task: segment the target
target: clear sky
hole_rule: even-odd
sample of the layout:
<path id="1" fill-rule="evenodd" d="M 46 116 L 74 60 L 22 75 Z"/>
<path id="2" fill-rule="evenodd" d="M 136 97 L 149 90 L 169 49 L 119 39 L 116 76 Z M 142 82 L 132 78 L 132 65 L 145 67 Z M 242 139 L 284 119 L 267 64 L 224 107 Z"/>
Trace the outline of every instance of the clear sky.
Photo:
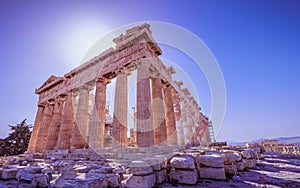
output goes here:
<path id="1" fill-rule="evenodd" d="M 0 5 L 0 82 L 1 86 L 0 95 L 0 137 L 5 137 L 8 133 L 8 125 L 18 123 L 27 118 L 27 123 L 34 123 L 38 96 L 34 94 L 34 89 L 38 87 L 52 74 L 59 76 L 63 75 L 78 65 L 86 52 L 101 36 L 112 29 L 134 22 L 147 21 L 161 21 L 176 24 L 185 28 L 194 33 L 205 42 L 216 58 L 222 70 L 226 85 L 227 93 L 227 104 L 225 117 L 222 128 L 217 138 L 219 140 L 231 140 L 242 141 L 283 136 L 300 136 L 300 83 L 300 2 L 288 0 L 218 1 L 130 1 L 126 2 L 120 1 L 29 1 L 1 0 Z M 210 115 L 210 95 L 208 87 L 201 74 L 195 76 L 191 75 L 191 79 L 197 83 L 199 102 L 205 114 Z M 171 49 L 165 51 L 162 57 L 176 62 L 177 54 Z"/>

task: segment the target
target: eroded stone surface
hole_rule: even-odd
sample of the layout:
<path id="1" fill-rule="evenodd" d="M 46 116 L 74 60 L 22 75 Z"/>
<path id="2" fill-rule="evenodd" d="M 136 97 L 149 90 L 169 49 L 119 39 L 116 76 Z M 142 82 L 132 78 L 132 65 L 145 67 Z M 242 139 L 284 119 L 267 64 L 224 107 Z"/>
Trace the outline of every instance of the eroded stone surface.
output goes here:
<path id="1" fill-rule="evenodd" d="M 193 158 L 186 156 L 182 156 L 178 157 L 173 157 L 170 162 L 170 163 L 173 168 L 180 169 L 195 169 L 195 162 Z"/>
<path id="2" fill-rule="evenodd" d="M 170 174 L 171 182 L 175 184 L 179 183 L 180 184 L 184 184 L 195 185 L 197 183 L 198 179 L 198 174 L 197 170 L 181 170 L 175 169 L 177 170 L 171 170 Z"/>
<path id="3" fill-rule="evenodd" d="M 226 180 L 226 177 L 224 168 L 218 168 L 204 167 L 200 167 L 199 172 L 200 177 L 203 178 L 215 179 L 222 180 Z"/>
<path id="4" fill-rule="evenodd" d="M 149 188 L 154 187 L 156 180 L 156 178 L 154 174 L 149 174 L 151 175 L 141 176 L 132 176 L 134 175 L 129 176 L 126 180 L 121 183 L 124 185 L 128 188 L 138 188 L 136 187 L 143 188 Z"/>
<path id="5" fill-rule="evenodd" d="M 197 162 L 199 163 L 199 166 L 214 167 L 224 167 L 223 158 L 223 156 L 219 155 L 200 155 Z"/>
<path id="6" fill-rule="evenodd" d="M 143 161 L 132 161 L 130 165 L 129 166 L 129 173 L 133 174 L 134 175 L 146 175 L 152 173 L 153 171 L 150 165 L 147 163 Z"/>

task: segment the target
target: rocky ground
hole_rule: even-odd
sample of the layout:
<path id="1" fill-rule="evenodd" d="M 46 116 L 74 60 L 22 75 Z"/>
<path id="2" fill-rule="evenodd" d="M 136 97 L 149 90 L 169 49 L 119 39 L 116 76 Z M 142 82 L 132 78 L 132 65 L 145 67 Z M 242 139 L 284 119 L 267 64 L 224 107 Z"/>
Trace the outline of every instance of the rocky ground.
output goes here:
<path id="1" fill-rule="evenodd" d="M 223 187 L 240 187 L 244 188 L 249 187 L 275 188 L 280 187 L 296 188 L 300 187 L 300 155 L 296 155 L 288 154 L 285 155 L 277 153 L 266 153 L 262 155 L 262 159 L 257 162 L 257 166 L 253 169 L 249 169 L 239 173 L 239 176 L 233 179 L 229 179 L 228 181 L 204 180 L 193 186 L 181 185 L 174 185 L 167 183 L 160 186 L 163 188 L 167 188 L 175 186 L 179 188 L 200 187 L 212 187 L 216 188 Z"/>
<path id="2" fill-rule="evenodd" d="M 201 178 L 196 178 L 196 185 L 189 185 L 176 182 L 159 184 L 155 186 L 163 188 L 176 187 L 182 188 L 187 187 L 258 187 L 300 187 L 300 155 L 285 154 L 285 155 L 277 153 L 263 153 L 260 160 L 257 159 L 256 166 L 250 168 L 246 168 L 242 171 L 238 172 L 238 175 L 227 175 L 227 180 L 217 180 Z M 123 166 L 118 166 L 118 164 L 100 161 L 96 162 L 85 162 L 81 164 L 77 160 L 72 163 L 65 161 L 50 162 L 54 162 L 50 165 L 55 169 L 55 163 L 59 169 L 60 168 L 58 175 L 62 177 L 70 177 L 76 176 L 77 182 L 76 185 L 71 177 L 69 186 L 68 185 L 68 178 L 53 177 L 55 180 L 55 187 L 78 187 L 82 178 L 82 185 L 86 185 L 86 178 L 101 174 L 106 174 L 101 179 L 107 179 L 108 185 L 100 184 L 104 187 L 116 187 L 132 185 L 131 187 L 137 185 L 142 185 L 134 182 L 122 184 L 118 183 L 117 171 L 122 170 Z M 0 177 L 0 188 L 19 188 L 40 187 L 44 184 L 48 187 L 53 187 L 54 184 L 48 184 L 47 170 L 50 170 L 47 166 L 48 162 L 44 160 L 36 160 L 34 161 L 40 165 L 31 165 L 30 169 L 24 161 L 16 165 L 18 169 L 18 174 L 12 166 L 12 171 L 7 171 L 6 174 L 16 177 L 20 177 L 18 182 L 18 178 L 4 179 Z M 189 163 L 191 161 L 189 157 L 177 155 L 169 161 L 169 165 L 176 169 L 177 167 L 181 168 L 192 169 L 194 170 L 178 170 L 179 175 L 184 177 L 177 177 L 176 170 L 168 174 L 174 178 L 178 178 L 179 181 L 194 181 L 193 175 L 187 178 L 185 176 L 198 170 L 197 166 L 193 166 L 193 162 Z M 142 163 L 137 163 L 135 168 L 129 168 L 127 174 L 149 174 L 152 169 L 144 166 L 138 166 Z M 200 164 L 207 164 L 211 163 L 210 159 L 202 156 L 203 162 L 195 160 Z M 145 175 L 140 176 L 133 176 L 137 178 L 148 176 L 150 181 L 153 175 Z M 155 167 L 161 170 L 165 167 L 152 166 L 154 175 L 155 174 Z M 97 187 L 97 181 L 93 181 L 90 187 Z M 20 181 L 21 177 L 26 180 L 27 177 L 31 181 Z M 218 170 L 222 170 L 216 166 L 212 169 Z M 225 167 L 226 172 L 231 170 Z M 215 161 L 212 165 L 218 165 Z M 65 164 L 71 164 L 70 168 Z M 37 174 L 31 171 L 39 171 Z M 234 157 L 235 156 L 226 154 L 230 157 Z M 7 163 L 14 163 L 12 160 Z M 224 163 L 226 167 L 226 163 L 224 159 Z M 52 176 L 56 176 L 54 172 Z M 6 168 L 3 166 L 2 170 Z M 151 170 L 150 171 L 146 173 L 147 170 Z M 101 180 L 100 183 L 105 182 Z M 164 172 L 162 171 L 156 171 L 157 172 Z M 201 157 L 197 159 L 201 160 Z M 2 163 L 6 163 L 4 160 Z M 79 177 L 84 175 L 85 177 Z"/>

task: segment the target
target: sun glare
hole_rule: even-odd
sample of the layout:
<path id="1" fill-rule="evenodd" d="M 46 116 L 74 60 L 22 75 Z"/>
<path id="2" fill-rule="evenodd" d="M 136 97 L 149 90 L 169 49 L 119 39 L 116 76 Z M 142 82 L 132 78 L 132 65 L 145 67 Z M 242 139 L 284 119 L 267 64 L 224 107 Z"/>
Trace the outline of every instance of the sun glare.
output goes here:
<path id="1" fill-rule="evenodd" d="M 95 43 L 97 41 L 106 33 L 110 30 L 109 27 L 104 24 L 87 20 L 83 21 L 77 21 L 73 23 L 68 26 L 66 26 L 64 40 L 61 44 L 61 45 L 65 45 L 63 47 L 64 53 L 66 60 L 66 66 L 69 68 L 74 68 L 82 63 L 87 60 L 83 60 L 84 57 L 87 52 Z M 97 52 L 100 53 L 102 52 Z"/>

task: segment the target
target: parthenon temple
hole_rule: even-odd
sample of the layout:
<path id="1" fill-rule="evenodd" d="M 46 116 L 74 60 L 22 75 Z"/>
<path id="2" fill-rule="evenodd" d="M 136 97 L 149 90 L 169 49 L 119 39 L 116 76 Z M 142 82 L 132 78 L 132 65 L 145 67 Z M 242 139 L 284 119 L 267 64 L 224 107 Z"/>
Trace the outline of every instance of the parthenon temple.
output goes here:
<path id="1" fill-rule="evenodd" d="M 159 57 L 163 52 L 153 38 L 149 25 L 145 24 L 130 29 L 113 40 L 115 47 L 107 50 L 67 73 L 63 77 L 51 76 L 34 92 L 39 95 L 37 112 L 29 145 L 28 152 L 44 152 L 50 150 L 68 150 L 89 148 L 93 149 L 102 148 L 112 148 L 135 147 L 139 148 L 157 146 L 166 146 L 207 145 L 210 141 L 208 126 L 208 118 L 202 114 L 200 106 L 187 88 L 182 88 L 184 82 L 172 80 L 172 74 L 177 74 L 172 66 L 166 67 Z M 134 116 L 134 125 L 129 126 L 128 115 L 129 108 L 128 101 L 128 84 L 128 76 L 136 70 L 136 104 Z M 112 119 L 109 117 L 109 110 L 107 106 L 107 85 L 116 78 Z M 110 143 L 108 143 L 106 138 L 110 138 Z"/>

